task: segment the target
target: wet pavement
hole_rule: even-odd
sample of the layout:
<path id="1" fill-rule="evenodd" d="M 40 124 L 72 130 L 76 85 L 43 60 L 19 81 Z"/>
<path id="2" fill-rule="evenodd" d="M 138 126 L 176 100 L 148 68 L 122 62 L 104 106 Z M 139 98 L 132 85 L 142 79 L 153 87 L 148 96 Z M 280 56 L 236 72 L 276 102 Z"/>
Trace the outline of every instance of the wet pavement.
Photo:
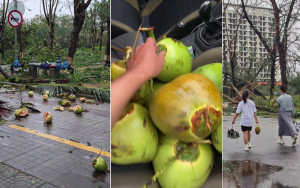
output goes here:
<path id="1" fill-rule="evenodd" d="M 277 188 L 286 187 L 300 187 L 300 180 L 299 176 L 300 168 L 300 143 L 298 138 L 298 143 L 294 146 L 292 146 L 292 141 L 290 137 L 284 137 L 285 144 L 281 145 L 277 144 L 278 138 L 278 123 L 277 118 L 262 118 L 258 117 L 260 123 L 261 131 L 260 135 L 256 135 L 254 131 L 255 125 L 253 128 L 251 134 L 251 140 L 252 148 L 247 152 L 243 151 L 244 145 L 242 132 L 239 123 L 240 117 L 236 120 L 236 124 L 232 127 L 240 133 L 240 137 L 236 139 L 231 139 L 227 137 L 227 132 L 232 126 L 231 122 L 234 116 L 223 116 L 223 188 L 232 187 L 273 187 Z"/>
<path id="2" fill-rule="evenodd" d="M 67 107 L 63 112 L 53 110 L 53 106 L 60 106 L 56 103 L 61 99 L 50 97 L 48 102 L 43 102 L 41 95 L 35 94 L 33 98 L 29 98 L 26 91 L 23 96 L 23 101 L 33 102 L 42 113 L 31 113 L 26 118 L 16 119 L 13 115 L 6 119 L 6 123 L 0 125 L 0 187 L 25 187 L 70 187 L 74 188 L 79 187 L 110 187 L 110 173 L 97 173 L 90 164 L 94 158 L 98 156 L 100 150 L 104 151 L 100 154 L 105 156 L 100 156 L 105 159 L 110 171 L 110 111 L 110 104 L 106 103 L 95 105 L 77 102 L 77 103 L 90 112 L 85 112 L 81 115 L 77 115 L 73 112 L 69 112 Z M 8 101 L 11 106 L 15 109 L 20 107 L 18 93 L 3 93 L 4 89 L 0 89 L 0 100 Z M 45 124 L 43 118 L 43 112 L 48 111 L 53 114 L 53 122 L 49 125 Z M 5 171 L 14 174 L 8 177 Z M 2 167 L 10 170 L 1 170 Z M 17 181 L 20 176 L 21 182 Z M 13 97 L 11 100 L 9 96 Z"/>

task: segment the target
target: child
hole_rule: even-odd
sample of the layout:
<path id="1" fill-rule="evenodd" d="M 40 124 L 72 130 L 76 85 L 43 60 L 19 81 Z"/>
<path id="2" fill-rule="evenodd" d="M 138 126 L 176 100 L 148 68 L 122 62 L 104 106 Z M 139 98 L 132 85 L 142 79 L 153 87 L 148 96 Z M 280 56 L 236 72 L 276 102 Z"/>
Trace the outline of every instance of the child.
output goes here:
<path id="1" fill-rule="evenodd" d="M 253 121 L 255 117 L 256 123 L 258 123 L 258 120 L 256 114 L 256 110 L 257 112 L 255 105 L 253 101 L 249 99 L 249 92 L 246 88 L 242 93 L 242 97 L 243 101 L 241 101 L 238 105 L 238 107 L 235 115 L 232 121 L 232 124 L 234 124 L 237 117 L 238 117 L 239 113 L 241 113 L 241 120 L 240 122 L 242 131 L 243 131 L 245 147 L 244 148 L 245 151 L 250 151 L 248 150 L 252 147 L 250 143 L 250 132 L 252 129 Z"/>

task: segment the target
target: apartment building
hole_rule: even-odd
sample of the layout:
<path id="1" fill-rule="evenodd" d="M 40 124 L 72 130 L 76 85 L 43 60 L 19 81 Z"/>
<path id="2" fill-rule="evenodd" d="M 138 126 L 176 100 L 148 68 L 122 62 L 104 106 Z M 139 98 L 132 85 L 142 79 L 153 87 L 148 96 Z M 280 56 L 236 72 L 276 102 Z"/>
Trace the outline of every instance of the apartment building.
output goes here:
<path id="1" fill-rule="evenodd" d="M 242 17 L 242 9 L 240 5 L 225 5 L 226 9 L 225 14 L 223 21 L 223 37 L 226 46 L 228 46 L 228 41 L 234 41 L 234 38 L 237 37 L 236 49 L 237 53 L 237 67 L 238 65 L 237 73 L 241 76 L 245 76 L 249 75 L 256 76 L 257 82 L 258 81 L 270 81 L 270 66 L 265 66 L 268 64 L 267 53 L 263 45 L 258 37 L 252 29 L 245 18 Z M 250 19 L 256 27 L 261 33 L 263 37 L 267 40 L 268 45 L 272 48 L 273 46 L 275 33 L 274 26 L 274 17 L 272 13 L 272 9 L 260 7 L 248 6 L 247 5 L 246 9 Z M 279 69 L 276 67 L 276 81 L 279 81 L 280 79 Z M 227 34 L 226 29 L 225 22 L 227 26 L 228 33 Z M 233 45 L 231 45 L 231 49 L 233 49 Z M 228 58 L 226 62 L 230 62 Z"/>

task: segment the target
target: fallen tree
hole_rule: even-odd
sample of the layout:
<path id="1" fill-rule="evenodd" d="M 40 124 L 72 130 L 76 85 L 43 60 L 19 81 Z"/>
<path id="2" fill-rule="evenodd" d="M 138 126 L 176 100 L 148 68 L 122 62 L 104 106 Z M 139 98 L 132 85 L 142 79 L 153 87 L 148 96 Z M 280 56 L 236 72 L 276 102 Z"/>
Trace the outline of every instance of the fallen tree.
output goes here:
<path id="1" fill-rule="evenodd" d="M 224 97 L 230 101 L 230 104 L 238 104 L 241 100 L 242 102 L 242 92 L 246 89 L 248 89 L 250 93 L 249 97 L 255 94 L 257 95 L 255 91 L 257 91 L 256 88 L 260 86 L 259 85 L 253 86 L 249 81 L 246 85 L 239 90 L 231 83 L 231 87 L 227 86 L 223 86 L 223 88 L 225 88 L 233 90 L 236 94 L 237 95 L 233 98 L 230 97 L 225 94 L 223 94 L 223 98 Z M 277 112 L 276 110 L 265 106 L 257 105 L 256 104 L 256 108 L 262 110 L 264 110 L 270 112 Z M 264 99 L 266 99 L 265 96 Z M 263 94 L 259 95 L 260 96 Z"/>

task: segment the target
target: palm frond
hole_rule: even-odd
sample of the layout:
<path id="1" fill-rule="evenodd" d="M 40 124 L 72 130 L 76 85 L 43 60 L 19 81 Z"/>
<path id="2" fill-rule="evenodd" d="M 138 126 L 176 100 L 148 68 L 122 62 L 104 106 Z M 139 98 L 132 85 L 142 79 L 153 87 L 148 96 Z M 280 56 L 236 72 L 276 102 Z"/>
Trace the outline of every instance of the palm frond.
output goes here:
<path id="1" fill-rule="evenodd" d="M 50 96 L 52 96 L 56 97 L 58 94 L 63 93 L 84 94 L 89 94 L 94 96 L 98 102 L 110 102 L 110 91 L 106 89 L 98 88 L 90 88 L 74 86 L 64 85 L 53 85 L 45 84 L 41 84 L 39 85 L 38 86 L 36 92 L 42 94 L 46 91 L 46 90 L 50 92 Z"/>

